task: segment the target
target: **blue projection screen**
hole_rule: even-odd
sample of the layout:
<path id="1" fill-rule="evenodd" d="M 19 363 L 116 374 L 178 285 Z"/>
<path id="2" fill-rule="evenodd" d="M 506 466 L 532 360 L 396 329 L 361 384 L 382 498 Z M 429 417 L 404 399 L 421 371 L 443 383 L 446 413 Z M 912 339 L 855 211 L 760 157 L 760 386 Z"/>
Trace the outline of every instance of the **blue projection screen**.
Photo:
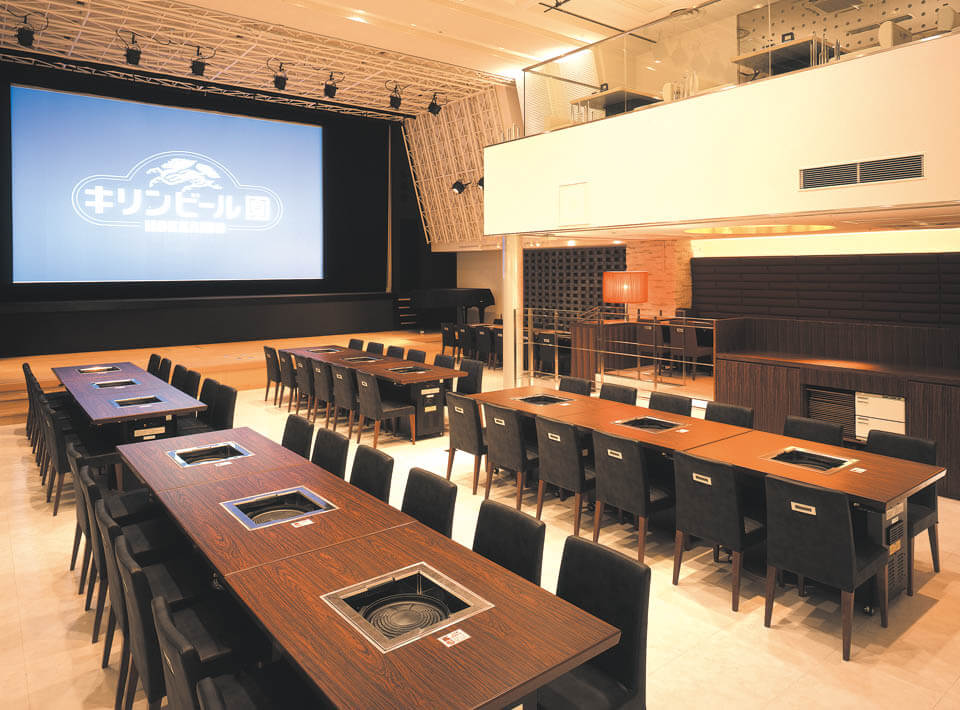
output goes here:
<path id="1" fill-rule="evenodd" d="M 12 207 L 13 283 L 58 283 L 294 279 L 323 279 L 322 139 L 320 127 L 11 85 Z"/>

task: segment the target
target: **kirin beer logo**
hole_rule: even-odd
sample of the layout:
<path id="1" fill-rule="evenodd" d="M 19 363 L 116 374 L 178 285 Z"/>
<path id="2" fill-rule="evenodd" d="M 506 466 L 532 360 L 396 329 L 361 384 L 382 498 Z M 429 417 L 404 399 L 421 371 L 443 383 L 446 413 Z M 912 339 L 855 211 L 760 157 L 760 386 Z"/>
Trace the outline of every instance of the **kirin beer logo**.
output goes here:
<path id="1" fill-rule="evenodd" d="M 125 176 L 109 175 L 91 175 L 78 182 L 73 189 L 72 202 L 75 213 L 91 224 L 115 227 L 140 227 L 146 232 L 167 233 L 219 234 L 237 230 L 269 230 L 280 221 L 283 211 L 282 201 L 274 191 L 264 186 L 242 185 L 223 164 L 203 154 L 181 151 L 170 151 L 149 156 L 135 165 Z"/>

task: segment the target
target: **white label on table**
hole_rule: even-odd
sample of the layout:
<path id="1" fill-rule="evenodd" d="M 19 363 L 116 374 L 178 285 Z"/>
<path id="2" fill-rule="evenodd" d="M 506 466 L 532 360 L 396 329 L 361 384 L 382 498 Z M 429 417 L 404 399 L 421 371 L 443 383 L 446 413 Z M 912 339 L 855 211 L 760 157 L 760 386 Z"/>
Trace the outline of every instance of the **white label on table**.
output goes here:
<path id="1" fill-rule="evenodd" d="M 461 629 L 457 629 L 437 639 L 445 646 L 449 648 L 457 644 L 470 638 L 469 634 Z"/>
<path id="2" fill-rule="evenodd" d="M 687 433 L 689 430 L 685 428 L 680 428 L 673 430 L 677 433 Z"/>
<path id="3" fill-rule="evenodd" d="M 231 465 L 235 462 L 231 461 L 224 461 L 215 464 L 215 467 L 220 467 L 224 466 Z"/>
<path id="4" fill-rule="evenodd" d="M 854 467 L 850 469 L 853 472 L 858 473 L 862 473 L 866 472 L 866 469 L 861 467 Z"/>
<path id="5" fill-rule="evenodd" d="M 297 528 L 313 524 L 313 519 L 305 519 L 301 520 L 290 523 L 292 527 Z"/>

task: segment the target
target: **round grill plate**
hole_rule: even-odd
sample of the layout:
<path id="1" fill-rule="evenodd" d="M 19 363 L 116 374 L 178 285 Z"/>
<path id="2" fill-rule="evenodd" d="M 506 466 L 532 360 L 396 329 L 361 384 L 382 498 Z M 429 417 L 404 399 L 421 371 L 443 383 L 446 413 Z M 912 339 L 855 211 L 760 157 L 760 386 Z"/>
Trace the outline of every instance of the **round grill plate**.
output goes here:
<path id="1" fill-rule="evenodd" d="M 450 616 L 450 612 L 444 603 L 430 596 L 417 594 L 400 594 L 383 598 L 363 608 L 361 614 L 374 628 L 388 638 L 394 638 L 413 631 L 426 628 L 442 621 Z"/>

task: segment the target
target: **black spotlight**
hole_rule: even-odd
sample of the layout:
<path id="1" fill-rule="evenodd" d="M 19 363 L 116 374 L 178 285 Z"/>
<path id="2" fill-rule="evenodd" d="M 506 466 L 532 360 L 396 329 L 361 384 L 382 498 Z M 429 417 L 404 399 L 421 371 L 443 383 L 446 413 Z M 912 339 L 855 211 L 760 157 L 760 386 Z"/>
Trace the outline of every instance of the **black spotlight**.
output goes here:
<path id="1" fill-rule="evenodd" d="M 287 82 L 287 75 L 283 67 L 282 62 L 279 66 L 279 70 L 275 72 L 273 82 L 275 87 L 279 90 L 284 90 L 286 86 Z"/>
<path id="2" fill-rule="evenodd" d="M 27 25 L 21 25 L 16 30 L 16 35 L 17 41 L 20 45 L 28 48 L 32 48 L 34 43 L 35 33 L 34 29 Z"/>
<path id="3" fill-rule="evenodd" d="M 395 86 L 389 98 L 389 103 L 392 109 L 400 109 L 402 102 L 402 98 L 400 94 L 399 87 Z"/>
<path id="4" fill-rule="evenodd" d="M 484 189 L 484 177 L 480 177 L 476 183 L 477 185 L 481 190 Z"/>
<path id="5" fill-rule="evenodd" d="M 130 45 L 125 50 L 125 55 L 126 63 L 132 65 L 138 65 L 141 58 L 141 50 L 140 46 L 136 44 L 135 39 L 133 39 Z"/>
<path id="6" fill-rule="evenodd" d="M 434 115 L 438 115 L 442 109 L 442 105 L 438 101 L 438 94 L 435 92 L 429 105 L 428 106 L 428 111 Z"/>
<path id="7" fill-rule="evenodd" d="M 459 194 L 463 193 L 469 183 L 465 183 L 460 180 L 456 180 L 458 181 L 454 182 L 451 189 L 452 189 L 454 193 Z"/>
<path id="8" fill-rule="evenodd" d="M 335 98 L 338 88 L 334 78 L 334 72 L 331 71 L 329 78 L 324 84 L 324 94 L 326 98 Z"/>
<path id="9" fill-rule="evenodd" d="M 206 63 L 203 56 L 202 57 L 200 47 L 197 47 L 197 56 L 192 61 L 190 66 L 192 74 L 196 76 L 203 76 L 206 67 Z"/>

